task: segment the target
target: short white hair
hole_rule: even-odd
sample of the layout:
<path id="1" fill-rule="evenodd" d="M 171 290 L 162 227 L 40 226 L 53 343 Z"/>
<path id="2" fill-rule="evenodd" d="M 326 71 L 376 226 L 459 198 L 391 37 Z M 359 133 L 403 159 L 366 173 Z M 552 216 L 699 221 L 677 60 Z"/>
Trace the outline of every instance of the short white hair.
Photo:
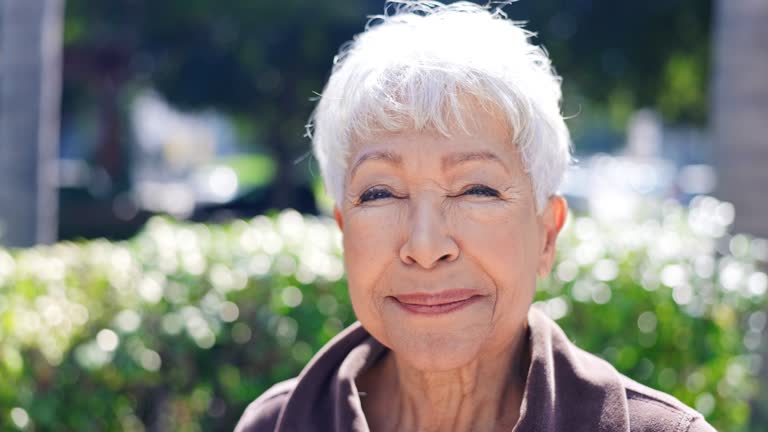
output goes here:
<path id="1" fill-rule="evenodd" d="M 501 10 L 466 2 L 445 5 L 435 1 L 399 0 L 387 2 L 384 15 L 372 16 L 363 32 L 341 47 L 328 81 L 307 127 L 327 191 L 338 204 L 343 200 L 351 144 L 356 137 L 367 136 L 374 130 L 396 131 L 413 128 L 435 130 L 447 136 L 452 125 L 463 127 L 461 96 L 466 95 L 498 107 L 508 123 L 512 143 L 520 152 L 525 170 L 531 178 L 537 209 L 543 210 L 549 197 L 556 193 L 570 162 L 570 136 L 560 110 L 561 78 L 556 74 L 544 49 L 529 42 L 533 34 L 509 19 Z"/>

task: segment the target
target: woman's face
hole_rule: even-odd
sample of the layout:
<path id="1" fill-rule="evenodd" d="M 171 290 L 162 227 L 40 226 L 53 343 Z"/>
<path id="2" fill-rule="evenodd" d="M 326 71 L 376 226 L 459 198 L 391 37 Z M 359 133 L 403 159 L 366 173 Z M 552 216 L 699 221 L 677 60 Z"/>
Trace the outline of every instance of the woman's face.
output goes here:
<path id="1" fill-rule="evenodd" d="M 524 331 L 527 314 L 534 293 L 537 273 L 546 274 L 552 265 L 555 238 L 565 218 L 565 202 L 560 198 L 551 199 L 542 215 L 537 215 L 529 176 L 524 171 L 520 156 L 509 139 L 510 133 L 500 116 L 478 109 L 466 132 L 456 127 L 449 138 L 433 132 L 406 131 L 380 134 L 356 142 L 351 153 L 344 200 L 334 213 L 343 233 L 344 258 L 352 304 L 359 320 L 375 338 L 394 351 L 399 358 L 422 370 L 446 370 L 462 366 L 482 355 L 499 353 Z"/>

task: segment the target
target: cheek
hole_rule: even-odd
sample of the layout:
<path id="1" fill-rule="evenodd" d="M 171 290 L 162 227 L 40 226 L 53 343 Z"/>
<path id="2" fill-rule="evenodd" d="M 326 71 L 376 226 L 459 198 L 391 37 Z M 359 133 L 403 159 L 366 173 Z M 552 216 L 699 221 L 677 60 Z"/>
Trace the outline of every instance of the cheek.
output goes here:
<path id="1" fill-rule="evenodd" d="M 356 309 L 369 306 L 373 308 L 374 292 L 376 286 L 387 270 L 398 257 L 397 252 L 398 220 L 386 212 L 365 210 L 364 212 L 349 215 L 345 220 L 343 234 L 344 259 L 351 298 Z"/>
<path id="2" fill-rule="evenodd" d="M 507 254 L 526 248 L 533 241 L 536 227 L 535 220 L 529 213 L 515 205 L 507 203 L 488 203 L 484 204 L 470 203 L 462 203 L 453 207 L 449 212 L 453 232 L 467 243 L 483 243 L 487 249 Z"/>
<path id="3" fill-rule="evenodd" d="M 472 208 L 463 208 L 452 221 L 454 232 L 460 233 L 456 239 L 460 239 L 462 251 L 488 274 L 492 276 L 498 287 L 500 299 L 527 294 L 534 289 L 538 259 L 537 232 L 535 217 L 527 212 L 508 207 L 492 206 L 476 206 Z"/>
<path id="4" fill-rule="evenodd" d="M 350 265 L 349 271 L 363 270 L 367 273 L 371 273 L 375 269 L 366 266 L 375 265 L 391 256 L 395 248 L 395 240 L 399 223 L 397 217 L 390 212 L 379 211 L 378 209 L 368 209 L 350 214 L 345 218 L 343 234 L 343 242 L 345 259 Z"/>

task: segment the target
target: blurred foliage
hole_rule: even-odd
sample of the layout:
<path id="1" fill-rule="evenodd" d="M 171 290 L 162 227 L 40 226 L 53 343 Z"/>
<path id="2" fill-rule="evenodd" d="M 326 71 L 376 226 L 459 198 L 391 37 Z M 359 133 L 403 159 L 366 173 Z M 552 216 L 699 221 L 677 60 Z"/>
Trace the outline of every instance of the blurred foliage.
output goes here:
<path id="1" fill-rule="evenodd" d="M 332 219 L 305 216 L 291 210 L 221 226 L 179 223 L 160 218 L 152 219 L 141 234 L 128 242 L 89 241 L 0 252 L 0 430 L 10 430 L 25 423 L 27 430 L 231 430 L 246 405 L 274 382 L 294 376 L 323 344 L 354 319 L 343 276 L 341 236 Z M 572 214 L 559 241 L 558 261 L 552 276 L 540 282 L 535 305 L 554 317 L 580 347 L 601 355 L 631 377 L 672 394 L 704 413 L 718 430 L 745 431 L 749 426 L 750 402 L 755 396 L 766 316 L 768 278 L 760 269 L 768 257 L 768 241 L 727 233 L 734 207 L 708 197 L 699 197 L 688 210 L 671 203 L 648 205 L 637 221 L 605 222 Z"/>
<path id="2" fill-rule="evenodd" d="M 231 168 L 237 177 L 239 185 L 246 187 L 256 187 L 263 186 L 271 182 L 275 175 L 275 169 L 274 162 L 269 158 L 262 155 L 255 154 L 241 155 L 216 158 L 216 164 Z"/>

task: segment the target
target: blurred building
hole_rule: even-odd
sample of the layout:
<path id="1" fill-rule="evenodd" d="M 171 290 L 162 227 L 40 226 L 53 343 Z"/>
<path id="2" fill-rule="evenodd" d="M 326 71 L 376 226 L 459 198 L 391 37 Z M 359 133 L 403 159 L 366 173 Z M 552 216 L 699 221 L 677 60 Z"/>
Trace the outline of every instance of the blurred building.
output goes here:
<path id="1" fill-rule="evenodd" d="M 37 243 L 49 243 L 56 240 L 57 197 L 55 187 L 56 172 L 55 168 L 56 148 L 59 125 L 59 108 L 61 81 L 61 32 L 63 24 L 64 0 L 30 0 L 26 1 L 0 1 L 0 239 L 4 245 L 19 247 L 31 246 Z"/>
<path id="2" fill-rule="evenodd" d="M 717 194 L 719 198 L 733 203 L 736 209 L 734 226 L 737 231 L 746 232 L 768 238 L 768 0 L 721 0 L 716 2 L 714 49 L 714 73 L 712 81 L 711 122 L 713 126 L 716 155 L 715 161 L 719 175 Z"/>
<path id="3" fill-rule="evenodd" d="M 577 163 L 567 174 L 562 191 L 569 199 L 570 206 L 578 211 L 588 212 L 596 218 L 612 220 L 630 220 L 636 217 L 646 199 L 664 200 L 673 199 L 683 204 L 688 204 L 694 196 L 714 193 L 718 176 L 712 165 L 713 159 L 712 141 L 708 132 L 701 128 L 676 126 L 665 126 L 658 114 L 651 110 L 642 109 L 632 115 L 628 124 L 625 145 L 620 151 L 609 154 L 605 153 L 577 156 Z"/>

